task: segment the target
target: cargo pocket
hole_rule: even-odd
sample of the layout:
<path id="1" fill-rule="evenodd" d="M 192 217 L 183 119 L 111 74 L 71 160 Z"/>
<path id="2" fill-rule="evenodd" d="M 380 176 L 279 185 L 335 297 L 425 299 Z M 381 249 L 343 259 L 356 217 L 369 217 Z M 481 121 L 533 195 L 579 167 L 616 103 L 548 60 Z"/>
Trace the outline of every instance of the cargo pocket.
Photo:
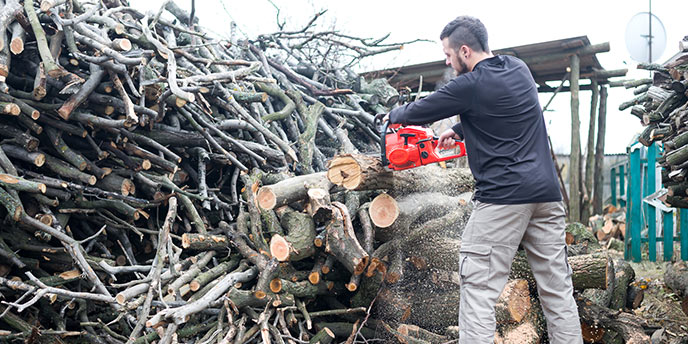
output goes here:
<path id="1" fill-rule="evenodd" d="M 460 250 L 460 276 L 461 285 L 472 286 L 481 289 L 487 289 L 490 267 L 490 260 L 491 246 L 487 245 L 473 244 L 463 244 Z"/>

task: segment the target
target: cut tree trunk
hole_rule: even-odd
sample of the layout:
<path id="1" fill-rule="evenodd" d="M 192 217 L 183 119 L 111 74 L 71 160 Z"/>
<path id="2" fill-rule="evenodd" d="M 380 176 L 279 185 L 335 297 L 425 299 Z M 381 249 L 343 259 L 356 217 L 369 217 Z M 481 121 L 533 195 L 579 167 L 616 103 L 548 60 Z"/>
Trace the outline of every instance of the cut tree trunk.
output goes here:
<path id="1" fill-rule="evenodd" d="M 271 255 L 281 261 L 298 261 L 312 256 L 315 252 L 314 240 L 316 236 L 314 220 L 307 214 L 297 212 L 287 206 L 283 206 L 276 210 L 283 228 L 287 230 L 287 234 L 284 236 L 277 234 L 273 235 L 270 241 L 270 249 Z"/>
<path id="2" fill-rule="evenodd" d="M 361 246 L 357 239 L 352 226 L 352 219 L 345 205 L 338 202 L 332 202 L 334 209 L 334 216 L 330 223 L 326 226 L 326 240 L 325 251 L 331 254 L 350 272 L 355 275 L 361 274 L 365 269 L 369 261 L 369 255 Z"/>
<path id="3" fill-rule="evenodd" d="M 455 195 L 472 190 L 474 186 L 474 180 L 469 169 L 457 168 L 444 169 L 436 165 L 427 165 L 416 168 L 400 171 L 391 172 L 384 169 L 381 164 L 379 157 L 368 156 L 359 154 L 345 154 L 336 156 L 328 163 L 327 177 L 333 184 L 342 186 L 348 190 L 353 190 L 357 191 L 366 190 L 385 189 L 396 195 L 420 192 L 439 192 L 449 195 Z"/>
<path id="4" fill-rule="evenodd" d="M 414 228 L 434 218 L 442 217 L 456 208 L 466 211 L 470 211 L 467 200 L 463 197 L 453 197 L 438 193 L 414 193 L 401 197 L 394 198 L 387 194 L 382 194 L 375 198 L 370 204 L 369 212 L 372 221 L 378 228 L 376 232 L 376 239 L 385 242 L 394 238 L 403 237 L 411 234 Z"/>
<path id="5" fill-rule="evenodd" d="M 610 283 L 611 275 L 613 272 L 613 265 L 610 260 L 606 255 L 594 254 L 586 254 L 584 255 L 572 256 L 567 259 L 573 271 L 572 279 L 574 289 L 581 290 L 592 288 L 605 289 Z M 512 266 L 510 278 L 522 278 L 527 280 L 533 289 L 535 286 L 535 280 L 526 258 L 525 252 L 519 251 L 515 257 Z"/>
<path id="6" fill-rule="evenodd" d="M 308 190 L 311 188 L 320 188 L 326 190 L 330 190 L 332 185 L 327 179 L 326 172 L 320 172 L 311 174 L 289 178 L 275 184 L 260 187 L 257 193 L 256 198 L 257 203 L 262 209 L 269 210 L 301 200 L 308 198 Z"/>

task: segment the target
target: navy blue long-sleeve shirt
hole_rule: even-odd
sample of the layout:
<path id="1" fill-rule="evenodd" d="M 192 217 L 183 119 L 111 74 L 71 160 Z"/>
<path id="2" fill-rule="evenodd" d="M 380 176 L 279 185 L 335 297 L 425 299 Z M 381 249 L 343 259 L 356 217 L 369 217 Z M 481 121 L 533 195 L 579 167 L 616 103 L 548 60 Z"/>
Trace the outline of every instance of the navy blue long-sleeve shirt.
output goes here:
<path id="1" fill-rule="evenodd" d="M 501 55 L 481 60 L 471 72 L 456 77 L 439 90 L 420 100 L 397 108 L 389 112 L 390 123 L 414 124 L 418 125 L 430 123 L 459 114 L 461 119 L 453 128 L 465 141 L 469 165 L 476 181 L 475 199 L 481 202 L 499 204 L 516 204 L 561 201 L 561 196 L 554 164 L 551 157 L 545 124 L 538 97 L 536 85 L 527 66 L 523 61 L 511 56 Z"/>

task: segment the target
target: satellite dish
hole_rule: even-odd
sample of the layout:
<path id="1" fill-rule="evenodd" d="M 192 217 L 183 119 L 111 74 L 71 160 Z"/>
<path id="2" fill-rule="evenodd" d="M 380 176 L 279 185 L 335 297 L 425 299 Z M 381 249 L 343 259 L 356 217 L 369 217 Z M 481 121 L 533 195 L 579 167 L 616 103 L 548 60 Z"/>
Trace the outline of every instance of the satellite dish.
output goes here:
<path id="1" fill-rule="evenodd" d="M 666 47 L 666 32 L 662 23 L 658 17 L 649 12 L 642 12 L 633 16 L 627 25 L 625 36 L 626 46 L 628 51 L 633 59 L 638 62 L 651 63 L 660 58 Z"/>

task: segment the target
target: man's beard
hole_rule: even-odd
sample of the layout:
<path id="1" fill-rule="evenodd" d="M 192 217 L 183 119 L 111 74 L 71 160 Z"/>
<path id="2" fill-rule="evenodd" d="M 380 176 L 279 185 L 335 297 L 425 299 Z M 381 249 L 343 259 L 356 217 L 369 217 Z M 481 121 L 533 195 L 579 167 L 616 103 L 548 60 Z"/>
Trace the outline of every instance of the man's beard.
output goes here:
<path id="1" fill-rule="evenodd" d="M 467 64 L 459 57 L 457 57 L 458 65 L 459 63 L 460 70 L 455 70 L 455 75 L 458 76 L 465 74 L 469 72 Z"/>

